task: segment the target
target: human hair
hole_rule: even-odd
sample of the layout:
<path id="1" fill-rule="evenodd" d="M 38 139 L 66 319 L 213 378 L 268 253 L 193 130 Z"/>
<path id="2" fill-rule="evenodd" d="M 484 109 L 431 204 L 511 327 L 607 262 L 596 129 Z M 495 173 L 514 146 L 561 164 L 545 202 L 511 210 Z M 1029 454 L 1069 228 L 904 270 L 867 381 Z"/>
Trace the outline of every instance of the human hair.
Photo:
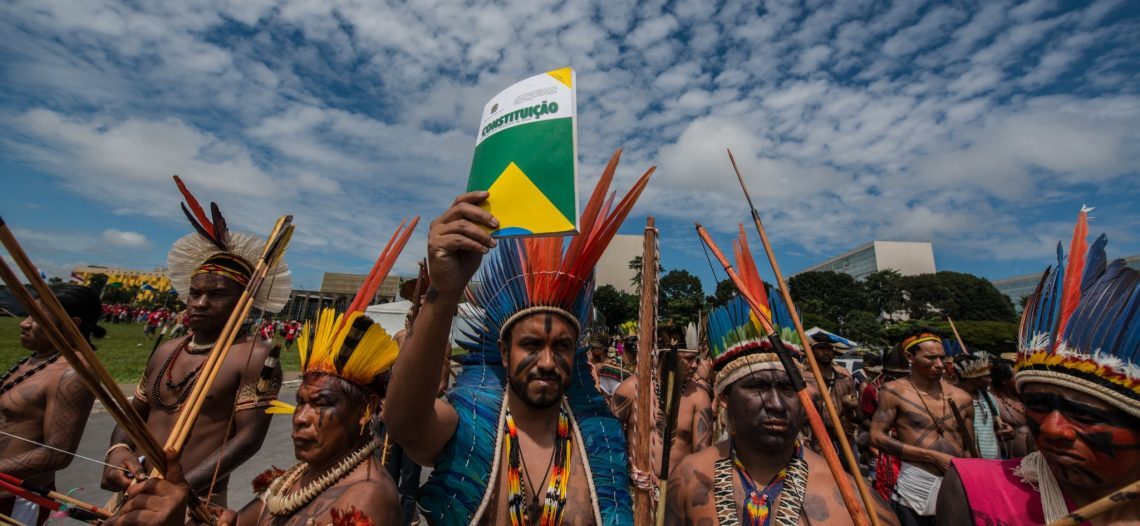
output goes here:
<path id="1" fill-rule="evenodd" d="M 943 335 L 938 329 L 926 326 L 913 326 L 902 334 L 899 340 L 900 347 L 905 352 L 911 352 L 911 349 L 907 349 L 907 342 L 912 339 L 927 334 L 934 336 L 941 339 Z"/>
<path id="2" fill-rule="evenodd" d="M 79 318 L 78 328 L 83 337 L 90 342 L 92 338 L 103 338 L 106 334 L 106 329 L 96 324 L 102 316 L 102 306 L 99 294 L 89 287 L 75 284 L 57 284 L 50 287 L 51 291 L 68 315 Z"/>
<path id="3" fill-rule="evenodd" d="M 990 374 L 992 383 L 995 389 L 1002 388 L 1010 382 L 1013 378 L 1014 374 L 1012 366 L 1010 362 L 1006 360 L 996 360 L 991 364 Z"/>
<path id="4" fill-rule="evenodd" d="M 909 370 L 910 365 L 902 349 L 901 345 L 896 345 L 887 351 L 883 359 L 883 367 L 886 372 L 904 372 Z"/>

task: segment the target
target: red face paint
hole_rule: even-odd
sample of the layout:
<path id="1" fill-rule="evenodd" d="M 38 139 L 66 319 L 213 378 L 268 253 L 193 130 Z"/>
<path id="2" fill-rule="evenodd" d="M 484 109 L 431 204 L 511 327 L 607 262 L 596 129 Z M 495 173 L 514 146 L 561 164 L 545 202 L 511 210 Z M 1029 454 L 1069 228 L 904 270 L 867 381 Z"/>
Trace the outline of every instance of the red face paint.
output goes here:
<path id="1" fill-rule="evenodd" d="M 1099 399 L 1063 387 L 1040 384 L 1030 384 L 1023 387 L 1021 395 L 1029 425 L 1038 447 L 1059 480 L 1078 487 L 1102 487 L 1114 489 L 1135 479 L 1140 467 L 1140 421 Z"/>

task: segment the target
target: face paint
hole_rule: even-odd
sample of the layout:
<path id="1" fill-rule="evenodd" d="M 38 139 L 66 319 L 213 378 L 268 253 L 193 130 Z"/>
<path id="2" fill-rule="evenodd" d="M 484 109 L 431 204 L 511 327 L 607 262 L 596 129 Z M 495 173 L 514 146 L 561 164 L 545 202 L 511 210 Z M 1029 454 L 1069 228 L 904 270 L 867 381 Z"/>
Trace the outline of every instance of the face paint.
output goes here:
<path id="1" fill-rule="evenodd" d="M 509 385 L 515 394 L 530 406 L 537 408 L 549 407 L 560 402 L 565 391 L 569 386 L 572 375 L 572 362 L 576 348 L 576 333 L 571 324 L 561 318 L 545 312 L 541 318 L 537 315 L 525 317 L 514 324 L 511 331 L 511 341 L 508 348 L 504 349 L 506 363 L 511 374 L 508 378 Z"/>
<path id="2" fill-rule="evenodd" d="M 1027 423 L 1041 452 L 1060 481 L 1074 486 L 1081 487 L 1114 489 L 1135 479 L 1140 475 L 1140 421 L 1096 398 L 1064 387 L 1041 384 L 1029 384 L 1022 388 L 1021 399 L 1024 404 Z"/>

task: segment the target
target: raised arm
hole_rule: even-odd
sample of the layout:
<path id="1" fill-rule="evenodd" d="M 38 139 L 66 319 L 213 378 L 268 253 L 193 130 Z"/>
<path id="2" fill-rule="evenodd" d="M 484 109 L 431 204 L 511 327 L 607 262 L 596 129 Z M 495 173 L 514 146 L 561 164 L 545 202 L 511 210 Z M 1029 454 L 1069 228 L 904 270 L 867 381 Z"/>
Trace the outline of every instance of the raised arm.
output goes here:
<path id="1" fill-rule="evenodd" d="M 465 288 L 478 267 L 482 258 L 496 243 L 483 227 L 493 228 L 499 223 L 489 213 L 477 206 L 487 198 L 487 192 L 470 192 L 457 197 L 452 206 L 431 224 L 428 239 L 428 266 L 431 284 L 425 295 L 423 305 L 412 327 L 408 329 L 403 347 L 394 365 L 384 410 L 384 420 L 390 435 L 416 462 L 426 466 L 432 464 L 454 434 L 458 419 L 453 407 L 437 398 L 440 374 L 445 357 L 441 350 L 447 348 L 452 322 Z"/>

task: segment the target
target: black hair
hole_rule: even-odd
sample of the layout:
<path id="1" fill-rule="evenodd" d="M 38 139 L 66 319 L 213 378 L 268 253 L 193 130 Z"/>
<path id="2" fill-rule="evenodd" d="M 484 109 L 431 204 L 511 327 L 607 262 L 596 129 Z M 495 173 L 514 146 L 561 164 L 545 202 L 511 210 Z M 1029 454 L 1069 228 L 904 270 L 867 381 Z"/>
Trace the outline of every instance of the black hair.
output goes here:
<path id="1" fill-rule="evenodd" d="M 93 338 L 103 338 L 106 334 L 106 329 L 96 324 L 102 316 L 102 306 L 99 294 L 89 287 L 75 284 L 57 284 L 50 287 L 52 292 L 68 315 L 79 318 L 78 328 L 80 332 L 89 342 Z"/>
<path id="2" fill-rule="evenodd" d="M 925 334 L 931 334 L 940 338 L 940 339 L 944 336 L 940 330 L 926 326 L 914 326 L 904 332 L 899 339 L 899 344 L 914 336 Z M 906 351 L 908 350 L 904 349 L 902 350 Z"/>
<path id="3" fill-rule="evenodd" d="M 991 377 L 991 381 L 995 389 L 1003 387 L 1013 379 L 1014 374 L 1012 366 L 1009 361 L 1000 359 L 992 362 L 990 373 Z"/>
<path id="4" fill-rule="evenodd" d="M 872 367 L 881 365 L 883 361 L 882 356 L 878 353 L 869 353 L 864 356 L 864 366 L 868 366 Z"/>
<path id="5" fill-rule="evenodd" d="M 900 345 L 896 345 L 887 351 L 883 359 L 883 365 L 885 370 L 898 371 L 909 371 L 910 365 Z"/>

